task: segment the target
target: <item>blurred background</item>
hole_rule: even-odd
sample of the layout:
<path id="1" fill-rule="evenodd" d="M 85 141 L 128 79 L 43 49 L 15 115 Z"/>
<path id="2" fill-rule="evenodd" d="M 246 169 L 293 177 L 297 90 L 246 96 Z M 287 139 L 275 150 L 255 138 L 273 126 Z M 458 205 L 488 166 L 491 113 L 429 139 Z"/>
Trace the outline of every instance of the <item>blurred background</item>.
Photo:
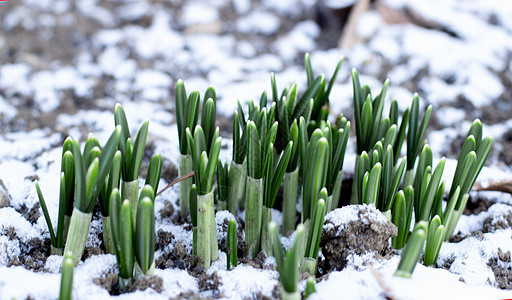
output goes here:
<path id="1" fill-rule="evenodd" d="M 346 57 L 330 98 L 332 118 L 342 113 L 352 120 L 352 83 L 349 75 L 352 68 L 358 68 L 362 83 L 368 84 L 376 95 L 387 77 L 391 82 L 387 102 L 396 97 L 402 112 L 410 103 L 414 92 L 418 92 L 423 107 L 430 103 L 435 105 L 427 137 L 436 156 L 456 158 L 462 141 L 473 118 L 481 118 L 485 135 L 492 135 L 496 141 L 489 163 L 507 169 L 512 162 L 512 4 L 503 1 L 461 0 L 408 1 L 400 0 L 357 1 L 353 0 L 215 0 L 211 1 L 149 0 L 11 0 L 0 2 L 0 140 L 8 145 L 0 150 L 0 157 L 26 159 L 45 149 L 59 147 L 67 135 L 84 140 L 91 130 L 103 138 L 113 129 L 113 109 L 116 102 L 122 103 L 135 130 L 143 120 L 150 119 L 150 135 L 155 149 L 175 164 L 177 160 L 174 120 L 174 86 L 179 78 L 183 79 L 188 91 L 199 90 L 202 94 L 209 85 L 216 88 L 218 96 L 218 122 L 225 137 L 230 135 L 232 114 L 239 99 L 242 103 L 258 98 L 263 90 L 270 91 L 270 73 L 275 71 L 279 90 L 296 80 L 300 91 L 305 89 L 304 53 L 311 52 L 314 73 L 325 73 L 329 79 L 339 59 Z M 29 151 L 18 145 L 26 140 L 45 141 L 37 150 Z"/>

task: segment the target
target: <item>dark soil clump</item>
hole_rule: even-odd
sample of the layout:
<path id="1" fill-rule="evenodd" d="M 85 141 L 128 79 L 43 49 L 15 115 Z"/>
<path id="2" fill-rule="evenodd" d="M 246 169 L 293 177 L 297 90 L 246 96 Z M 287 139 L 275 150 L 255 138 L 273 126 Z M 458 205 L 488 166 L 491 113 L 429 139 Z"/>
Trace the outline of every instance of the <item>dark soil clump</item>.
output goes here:
<path id="1" fill-rule="evenodd" d="M 104 254 L 105 252 L 99 247 L 85 247 L 84 252 L 82 256 L 82 261 L 84 261 L 88 258 L 94 255 Z"/>
<path id="2" fill-rule="evenodd" d="M 258 269 L 274 269 L 268 265 L 265 265 L 265 261 L 267 257 L 263 251 L 260 251 L 254 258 L 250 258 L 246 256 L 240 258 L 239 256 L 239 263 L 242 263 Z"/>
<path id="3" fill-rule="evenodd" d="M 11 257 L 9 258 L 9 262 L 7 263 L 7 267 L 14 266 L 22 266 L 27 269 L 32 271 L 39 272 L 43 271 L 47 259 L 49 255 L 50 243 L 50 239 L 46 239 L 42 240 L 38 238 L 32 238 L 25 243 L 20 241 L 19 240 L 20 248 L 21 252 L 19 256 Z M 10 239 L 12 240 L 17 238 L 15 232 L 7 230 Z"/>
<path id="4" fill-rule="evenodd" d="M 334 270 L 341 270 L 345 268 L 347 263 L 347 257 L 352 254 L 361 255 L 368 252 L 375 252 L 377 258 L 384 258 L 392 254 L 392 250 L 389 242 L 389 238 L 397 235 L 397 227 L 389 221 L 386 224 L 372 219 L 368 214 L 367 208 L 359 210 L 359 220 L 355 221 L 351 221 L 345 225 L 345 229 L 338 234 L 338 225 L 332 228 L 323 232 L 320 244 L 323 256 L 327 259 L 319 262 L 319 267 L 325 274 Z"/>
<path id="5" fill-rule="evenodd" d="M 166 246 L 170 244 L 173 239 L 175 238 L 173 234 L 170 232 L 168 232 L 161 230 L 160 229 L 157 233 L 157 237 L 156 246 L 155 250 L 163 250 Z"/>
<path id="6" fill-rule="evenodd" d="M 176 242 L 172 251 L 167 252 L 163 253 L 160 257 L 156 258 L 155 262 L 156 268 L 164 269 L 169 268 L 177 268 L 181 270 L 186 270 L 193 276 L 197 276 L 204 273 L 204 268 L 200 262 L 199 258 L 193 255 L 190 255 L 185 247 L 180 242 Z"/>
<path id="7" fill-rule="evenodd" d="M 166 200 L 164 204 L 164 209 L 163 207 L 160 211 L 160 214 L 161 218 L 168 218 L 172 217 L 175 211 L 174 207 L 171 202 Z"/>
<path id="8" fill-rule="evenodd" d="M 178 296 L 174 298 L 170 298 L 170 300 L 200 300 L 211 299 L 209 298 L 204 298 L 202 297 L 198 294 L 191 291 L 186 291 L 188 292 L 183 292 L 178 295 Z"/>
<path id="9" fill-rule="evenodd" d="M 36 202 L 30 209 L 24 204 L 21 205 L 16 211 L 20 213 L 25 219 L 29 221 L 32 225 L 36 223 L 40 216 L 40 206 L 39 202 Z"/>
<path id="10" fill-rule="evenodd" d="M 141 276 L 135 283 L 131 285 L 127 292 L 143 291 L 147 289 L 147 288 L 151 288 L 157 292 L 162 292 L 163 288 L 163 279 L 160 277 L 155 275 L 153 276 Z"/>
<path id="11" fill-rule="evenodd" d="M 488 265 L 492 270 L 495 276 L 496 284 L 500 289 L 504 289 L 511 290 L 512 288 L 512 269 L 510 266 L 506 267 L 503 267 L 504 263 L 510 263 L 511 259 L 511 255 L 510 251 L 504 252 L 498 247 L 498 256 L 490 259 Z"/>
<path id="12" fill-rule="evenodd" d="M 130 286 L 126 292 L 127 293 L 138 291 L 143 291 L 148 288 L 152 288 L 154 290 L 159 293 L 163 291 L 163 279 L 158 276 L 142 276 Z M 118 278 L 118 273 L 110 272 L 99 278 L 94 278 L 93 281 L 95 284 L 107 290 L 109 294 L 113 296 L 122 294 L 119 289 Z"/>
<path id="13" fill-rule="evenodd" d="M 205 274 L 198 276 L 198 282 L 199 290 L 202 291 L 212 291 L 214 294 L 214 298 L 217 298 L 222 297 L 219 292 L 219 286 L 222 284 L 220 278 L 217 273 L 218 272 L 213 272 L 211 275 Z"/>
<path id="14" fill-rule="evenodd" d="M 438 265 L 438 267 L 444 269 L 448 270 L 452 267 L 451 266 L 455 260 L 455 257 L 451 257 L 445 261 L 442 265 Z"/>
<path id="15" fill-rule="evenodd" d="M 108 291 L 110 295 L 118 295 L 120 294 L 118 282 L 118 274 L 116 273 L 110 272 L 101 277 L 92 279 L 94 280 L 92 281 L 97 285 L 103 288 Z"/>
<path id="16" fill-rule="evenodd" d="M 168 182 L 172 181 L 178 177 L 178 170 L 175 164 L 169 160 L 165 158 L 163 158 L 162 169 L 161 174 L 161 178 Z"/>
<path id="17" fill-rule="evenodd" d="M 474 201 L 470 198 L 466 205 L 466 206 L 463 212 L 464 215 L 477 215 L 488 210 L 490 206 L 492 206 L 495 202 L 482 198 L 478 198 Z"/>
<path id="18" fill-rule="evenodd" d="M 483 232 L 486 233 L 493 232 L 499 229 L 504 229 L 508 228 L 512 226 L 512 214 L 508 214 L 508 215 L 502 217 L 498 219 L 496 219 L 493 217 L 489 217 L 484 220 L 483 227 Z"/>

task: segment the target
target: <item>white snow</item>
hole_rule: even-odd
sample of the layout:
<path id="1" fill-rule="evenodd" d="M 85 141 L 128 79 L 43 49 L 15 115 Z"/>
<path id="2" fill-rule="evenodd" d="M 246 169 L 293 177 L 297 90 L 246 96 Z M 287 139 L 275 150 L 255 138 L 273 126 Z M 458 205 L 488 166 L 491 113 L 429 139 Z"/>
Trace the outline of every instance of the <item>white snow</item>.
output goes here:
<path id="1" fill-rule="evenodd" d="M 185 25 L 188 26 L 199 24 L 206 24 L 211 23 L 218 20 L 219 16 L 217 11 L 211 6 L 204 2 L 190 1 L 185 4 L 183 8 L 183 13 L 182 20 Z"/>
<path id="2" fill-rule="evenodd" d="M 262 270 L 243 265 L 238 265 L 237 267 L 229 271 L 223 270 L 217 270 L 217 273 L 221 278 L 223 284 L 219 286 L 219 290 L 225 297 L 221 299 L 241 299 L 252 298 L 256 295 L 261 292 L 261 294 L 268 297 L 272 297 L 272 291 L 275 285 L 278 281 L 278 276 L 277 271 Z"/>
<path id="3" fill-rule="evenodd" d="M 236 24 L 237 30 L 243 33 L 252 33 L 268 35 L 273 34 L 279 29 L 280 23 L 280 19 L 275 15 L 271 13 L 267 12 L 256 11 L 251 13 L 246 16 L 239 19 Z"/>

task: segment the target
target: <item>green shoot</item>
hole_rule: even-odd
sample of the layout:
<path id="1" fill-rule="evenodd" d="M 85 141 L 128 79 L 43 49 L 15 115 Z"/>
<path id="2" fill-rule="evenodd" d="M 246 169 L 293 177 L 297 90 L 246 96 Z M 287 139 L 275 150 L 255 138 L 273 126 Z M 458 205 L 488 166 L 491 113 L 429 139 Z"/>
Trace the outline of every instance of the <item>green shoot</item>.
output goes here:
<path id="1" fill-rule="evenodd" d="M 227 208 L 232 214 L 236 215 L 237 203 L 244 207 L 245 187 L 247 172 L 246 160 L 247 144 L 247 131 L 243 111 L 239 102 L 238 103 L 238 109 L 235 110 L 233 124 L 233 154 L 228 173 L 228 189 Z M 242 130 L 242 134 L 240 136 L 240 130 Z"/>
<path id="2" fill-rule="evenodd" d="M 132 281 L 134 265 L 134 250 L 133 246 L 134 242 L 134 228 L 131 205 L 130 201 L 128 200 L 121 201 L 121 196 L 118 189 L 114 189 L 111 194 L 109 207 L 110 211 L 112 236 L 115 252 L 119 273 L 119 280 L 120 288 L 123 292 L 131 285 Z"/>
<path id="3" fill-rule="evenodd" d="M 421 221 L 417 223 L 402 253 L 400 261 L 397 269 L 394 275 L 399 277 L 410 278 L 419 259 L 423 250 L 425 242 L 427 235 L 428 227 L 428 223 L 425 221 Z"/>
<path id="4" fill-rule="evenodd" d="M 425 252 L 424 259 L 424 265 L 429 266 L 435 265 L 443 242 L 446 231 L 445 226 L 441 224 L 441 218 L 437 215 L 433 217 L 429 224 L 426 242 Z"/>
<path id="5" fill-rule="evenodd" d="M 393 206 L 392 217 L 392 222 L 397 226 L 398 230 L 398 235 L 392 238 L 392 247 L 395 249 L 399 249 L 403 248 L 406 243 L 407 239 L 409 235 L 409 231 L 412 218 L 413 202 L 414 192 L 412 186 L 405 187 L 405 192 L 401 190 L 396 194 Z"/>
<path id="6" fill-rule="evenodd" d="M 138 214 L 135 232 L 135 262 L 136 273 L 138 276 L 145 275 L 154 275 L 155 261 L 154 262 L 155 240 L 155 220 L 153 204 L 153 199 L 145 196 L 139 202 L 139 207 L 137 211 Z"/>
<path id="7" fill-rule="evenodd" d="M 448 206 L 454 206 L 454 211 L 453 216 L 448 222 L 443 219 L 443 223 L 447 229 L 446 237 L 447 241 L 453 234 L 458 221 L 467 203 L 467 197 L 473 186 L 488 157 L 493 144 L 493 140 L 490 136 L 482 139 L 482 124 L 478 118 L 472 124 L 469 130 L 465 141 L 460 152 L 454 176 L 448 197 L 450 200 L 459 186 L 460 190 L 459 196 L 450 201 L 455 201 L 456 204 L 448 203 Z"/>
<path id="8" fill-rule="evenodd" d="M 67 252 L 64 257 L 62 264 L 61 271 L 61 280 L 59 296 L 59 300 L 71 300 L 72 298 L 73 281 L 74 265 L 72 255 L 73 253 Z"/>
<path id="9" fill-rule="evenodd" d="M 333 74 L 326 88 L 325 78 L 322 74 L 320 85 L 312 98 L 314 99 L 311 115 L 311 120 L 318 124 L 322 121 L 326 121 L 329 111 L 329 97 L 344 59 L 343 56 L 337 64 Z M 305 68 L 306 70 L 308 87 L 315 84 L 314 74 L 312 69 L 312 65 L 309 53 L 305 53 Z"/>
<path id="10" fill-rule="evenodd" d="M 304 298 L 307 299 L 314 293 L 316 292 L 315 282 L 315 278 L 312 276 L 311 276 L 307 278 L 305 292 Z"/>
<path id="11" fill-rule="evenodd" d="M 358 72 L 353 68 L 352 74 L 354 101 L 354 112 L 357 143 L 357 153 L 368 152 L 372 149 L 373 145 L 382 138 L 382 129 L 386 127 L 381 123 L 382 119 L 382 114 L 385 98 L 389 84 L 389 80 L 386 80 L 379 94 L 374 98 L 372 98 L 370 88 L 366 86 L 361 87 Z"/>
<path id="12" fill-rule="evenodd" d="M 216 231 L 214 205 L 213 184 L 213 180 L 219 156 L 222 138 L 219 135 L 219 129 L 217 126 L 212 138 L 213 142 L 208 153 L 205 136 L 203 129 L 200 125 L 196 125 L 193 137 L 189 127 L 186 129 L 187 139 L 191 153 L 195 174 L 196 188 L 191 191 L 190 202 L 197 209 L 191 212 L 191 218 L 196 220 L 197 224 L 196 237 L 196 248 L 194 252 L 202 259 L 205 267 L 208 268 L 212 262 L 218 259 L 218 248 Z"/>
<path id="13" fill-rule="evenodd" d="M 122 180 L 125 182 L 130 182 L 136 180 L 138 180 L 141 163 L 148 132 L 148 121 L 146 121 L 141 125 L 134 142 L 132 142 L 126 116 L 124 110 L 118 102 L 115 107 L 115 122 L 116 126 L 120 125 L 122 129 L 119 145 L 119 149 L 121 150 L 123 158 L 122 171 Z"/>
<path id="14" fill-rule="evenodd" d="M 299 124 L 299 137 L 301 161 L 306 162 L 302 167 L 303 187 L 302 210 L 302 221 L 303 223 L 310 218 L 319 196 L 320 190 L 326 186 L 329 158 L 330 157 L 328 140 L 324 137 L 324 133 L 320 129 L 316 129 L 312 134 L 310 139 L 308 139 L 305 126 L 305 122 L 304 118 L 301 118 Z"/>
<path id="15" fill-rule="evenodd" d="M 297 288 L 299 277 L 299 269 L 300 249 L 303 242 L 304 230 L 304 226 L 301 224 L 298 225 L 296 232 L 294 244 L 292 248 L 283 253 L 283 247 L 280 241 L 278 229 L 276 222 L 271 222 L 269 225 L 269 230 L 272 240 L 273 252 L 275 256 L 279 277 L 281 284 L 281 289 L 282 299 L 298 300 L 301 299 L 300 293 Z"/>
<path id="16" fill-rule="evenodd" d="M 236 221 L 233 219 L 231 219 L 228 225 L 227 240 L 226 244 L 227 254 L 227 270 L 228 270 L 237 266 L 237 234 Z"/>
<path id="17" fill-rule="evenodd" d="M 307 272 L 311 275 L 315 275 L 317 267 L 317 261 L 319 246 L 320 241 L 323 230 L 323 226 L 326 209 L 327 191 L 324 187 L 320 192 L 319 199 L 316 203 L 313 213 L 308 235 L 307 236 L 307 241 L 305 254 L 305 258 L 303 262 L 303 271 Z"/>
<path id="18" fill-rule="evenodd" d="M 36 190 L 42 211 L 44 216 L 50 233 L 51 245 L 51 253 L 61 255 L 63 250 L 65 241 L 67 234 L 70 220 L 73 209 L 74 195 L 74 180 L 75 176 L 74 165 L 74 158 L 72 153 L 73 141 L 69 136 L 65 141 L 63 146 L 61 166 L 60 181 L 59 207 L 56 232 L 54 230 L 46 205 L 45 201 L 37 180 L 35 182 Z"/>
<path id="19" fill-rule="evenodd" d="M 404 179 L 404 186 L 412 184 L 412 179 L 413 171 L 417 156 L 419 155 L 424 143 L 424 137 L 426 130 L 430 117 L 432 109 L 431 105 L 428 106 L 420 123 L 419 118 L 419 96 L 415 92 L 412 102 L 410 110 L 408 134 L 407 135 L 407 168 L 406 175 Z"/>
<path id="20" fill-rule="evenodd" d="M 77 265 L 82 255 L 85 246 L 92 216 L 92 211 L 99 195 L 102 190 L 105 183 L 108 172 L 112 168 L 113 160 L 120 139 L 121 131 L 121 127 L 117 126 L 101 152 L 96 151 L 97 145 L 89 149 L 87 142 L 83 155 L 80 152 L 80 146 L 78 140 L 73 140 L 73 152 L 75 167 L 76 184 L 75 188 L 76 194 L 76 204 L 70 222 L 68 235 L 64 252 L 70 251 L 73 255 L 74 264 Z M 89 166 L 87 167 L 85 158 L 91 158 L 95 156 L 94 160 L 89 159 Z M 92 157 L 90 153 L 96 153 Z"/>
<path id="21" fill-rule="evenodd" d="M 229 188 L 229 168 L 227 163 L 223 164 L 220 160 L 217 163 L 216 171 L 217 185 L 215 189 L 216 193 L 217 205 L 217 211 L 228 210 Z M 236 210 L 236 205 L 235 208 Z"/>

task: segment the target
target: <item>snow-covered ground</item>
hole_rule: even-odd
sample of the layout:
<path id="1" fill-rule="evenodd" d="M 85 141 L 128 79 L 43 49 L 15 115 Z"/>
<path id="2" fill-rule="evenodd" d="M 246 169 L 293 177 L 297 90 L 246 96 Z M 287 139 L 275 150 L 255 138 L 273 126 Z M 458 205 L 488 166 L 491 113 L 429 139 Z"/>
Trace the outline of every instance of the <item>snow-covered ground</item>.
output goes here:
<path id="1" fill-rule="evenodd" d="M 29 242 L 35 238 L 48 239 L 49 235 L 42 213 L 34 221 L 29 215 L 37 200 L 33 180 L 39 180 L 52 219 L 56 221 L 61 147 L 64 138 L 69 135 L 83 141 L 91 131 L 104 143 L 114 128 L 113 108 L 117 101 L 124 106 L 132 131 L 149 118 L 149 152 L 163 154 L 165 171 L 160 187 L 174 179 L 178 157 L 177 131 L 174 114 L 174 86 L 179 77 L 184 80 L 188 92 L 198 89 L 202 94 L 210 84 L 217 90 L 219 121 L 223 138 L 222 160 L 230 160 L 230 119 L 238 101 L 257 99 L 263 90 L 270 92 L 270 73 L 275 71 L 279 90 L 295 81 L 303 92 L 306 80 L 303 64 L 304 52 L 310 52 L 315 74 L 324 73 L 330 77 L 339 59 L 345 59 L 330 98 L 332 118 L 341 113 L 352 119 L 352 97 L 351 68 L 357 68 L 363 82 L 377 92 L 387 77 L 391 82 L 385 107 L 396 97 L 402 112 L 411 103 L 413 92 L 419 92 L 422 107 L 433 103 L 433 115 L 427 137 L 436 158 L 448 157 L 445 181 L 450 182 L 461 141 L 474 118 L 481 118 L 485 136 L 494 136 L 495 144 L 488 163 L 477 183 L 484 187 L 494 182 L 512 179 L 512 142 L 512 3 L 498 0 L 446 0 L 424 1 L 380 0 L 356 19 L 354 32 L 358 38 L 341 50 L 336 44 L 342 32 L 343 10 L 332 8 L 353 1 L 273 0 L 156 1 L 96 0 L 58 1 L 11 0 L 0 3 L 0 181 L 0 191 L 7 188 L 11 207 L 0 208 L 0 299 L 54 299 L 58 297 L 61 257 L 49 256 L 41 270 L 29 270 L 22 266 L 10 266 L 14 258 L 30 251 Z M 512 292 L 501 289 L 492 266 L 510 273 L 512 244 L 512 199 L 510 195 L 496 192 L 472 192 L 472 198 L 487 200 L 484 210 L 462 216 L 456 231 L 461 241 L 443 244 L 437 268 L 418 266 L 410 280 L 392 277 L 400 259 L 398 253 L 388 260 L 376 260 L 372 254 L 350 256 L 348 268 L 320 279 L 314 299 L 383 299 L 388 296 L 398 299 L 495 299 L 512 298 Z M 122 299 L 186 297 L 188 291 L 202 296 L 234 299 L 271 297 L 279 278 L 276 271 L 243 265 L 225 272 L 225 254 L 221 252 L 219 259 L 206 274 L 215 272 L 220 280 L 217 291 L 206 289 L 189 272 L 175 268 L 157 269 L 156 274 L 163 279 L 162 293 L 151 289 L 120 295 Z M 87 259 L 76 268 L 73 295 L 76 299 L 110 299 L 108 292 L 92 280 L 116 271 L 115 256 L 99 253 Z M 190 252 L 192 233 L 158 213 L 170 201 L 176 209 L 177 186 L 158 196 L 155 205 L 157 220 L 156 229 L 172 233 L 174 237 L 166 249 L 159 249 L 156 256 L 173 250 L 178 241 Z M 346 174 L 353 172 L 355 139 L 351 138 L 345 163 Z M 97 235 L 91 234 L 87 246 L 101 246 Z M 92 222 L 92 232 L 101 231 L 101 221 Z M 504 285 L 512 288 L 510 276 Z M 348 222 L 352 215 L 343 209 Z"/>

